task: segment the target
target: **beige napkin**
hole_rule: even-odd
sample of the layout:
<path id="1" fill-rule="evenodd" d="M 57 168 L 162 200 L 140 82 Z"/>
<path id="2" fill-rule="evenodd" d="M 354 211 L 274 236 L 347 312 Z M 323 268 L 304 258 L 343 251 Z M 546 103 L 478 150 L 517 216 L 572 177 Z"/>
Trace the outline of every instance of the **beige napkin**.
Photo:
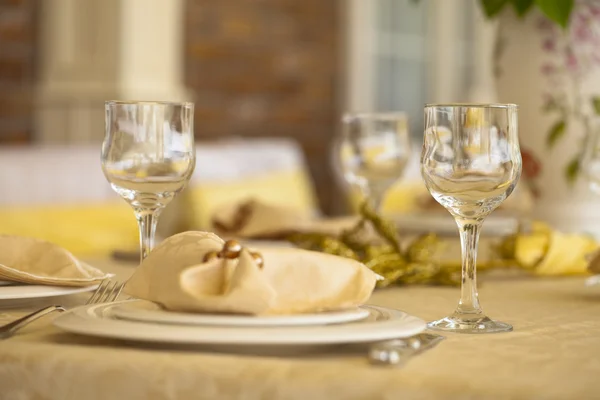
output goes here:
<path id="1" fill-rule="evenodd" d="M 251 199 L 240 203 L 228 204 L 216 210 L 212 220 L 213 230 L 222 236 L 257 239 L 282 239 L 293 233 L 304 232 L 316 232 L 334 235 L 355 225 L 358 220 L 357 216 L 328 219 L 318 219 L 305 213 L 300 212 L 296 209 L 280 205 L 270 204 Z"/>
<path id="2" fill-rule="evenodd" d="M 353 260 L 320 253 L 290 248 L 253 248 L 263 256 L 264 267 L 260 268 L 246 248 L 237 259 L 229 260 L 218 258 L 208 262 L 202 262 L 206 253 L 222 250 L 224 241 L 214 234 L 203 232 L 185 232 L 167 239 L 151 252 L 130 279 L 125 289 L 129 295 L 161 304 L 165 308 L 173 311 L 260 314 L 293 314 L 346 309 L 355 307 L 367 301 L 375 287 L 376 275 L 364 265 Z"/>
<path id="3" fill-rule="evenodd" d="M 78 260 L 66 250 L 56 245 L 39 239 L 6 235 L 0 235 L 0 280 L 5 280 L 33 284 L 68 286 L 88 286 L 97 283 L 111 276 Z"/>

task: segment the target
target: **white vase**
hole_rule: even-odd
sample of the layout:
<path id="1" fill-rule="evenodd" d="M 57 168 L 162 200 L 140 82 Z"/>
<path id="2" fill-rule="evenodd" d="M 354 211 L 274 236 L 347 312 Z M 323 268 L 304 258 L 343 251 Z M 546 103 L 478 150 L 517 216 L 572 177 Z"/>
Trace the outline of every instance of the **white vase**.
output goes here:
<path id="1" fill-rule="evenodd" d="M 596 95 L 600 95 L 600 7 L 590 9 L 587 4 L 578 3 L 572 15 L 570 27 L 566 32 L 548 21 L 537 10 L 530 12 L 525 19 L 518 19 L 512 10 L 508 10 L 499 19 L 495 59 L 496 88 L 500 102 L 519 104 L 519 132 L 522 148 L 536 155 L 542 165 L 541 173 L 534 182 L 540 191 L 532 216 L 544 220 L 560 229 L 600 233 L 600 197 L 591 193 L 582 173 L 574 183 L 569 183 L 565 173 L 567 167 L 582 151 L 588 130 L 586 126 L 594 112 L 591 99 Z M 566 122 L 564 133 L 550 149 L 547 144 L 549 133 L 563 118 Z M 564 94 L 563 104 L 573 109 L 563 114 L 560 108 L 548 111 L 543 110 L 551 98 L 558 98 Z"/>

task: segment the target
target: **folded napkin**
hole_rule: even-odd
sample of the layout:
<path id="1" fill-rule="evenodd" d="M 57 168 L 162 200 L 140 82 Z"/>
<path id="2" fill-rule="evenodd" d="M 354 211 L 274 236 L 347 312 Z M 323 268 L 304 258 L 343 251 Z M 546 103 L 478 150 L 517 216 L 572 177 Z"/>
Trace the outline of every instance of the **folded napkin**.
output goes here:
<path id="1" fill-rule="evenodd" d="M 132 296 L 157 303 L 171 311 L 196 312 L 234 313 L 257 315 L 306 313 L 353 308 L 367 301 L 375 287 L 376 275 L 363 264 L 353 260 L 316 252 L 287 248 L 242 249 L 232 258 L 214 256 L 215 252 L 222 252 L 225 242 L 215 234 L 204 232 L 185 232 L 169 238 L 156 247 L 138 268 L 125 287 L 125 292 Z M 209 253 L 215 257 L 204 261 Z M 262 258 L 262 264 L 257 258 L 257 251 Z"/>
<path id="2" fill-rule="evenodd" d="M 5 280 L 33 284 L 67 286 L 87 286 L 95 284 L 111 276 L 78 260 L 68 251 L 54 244 L 39 239 L 7 235 L 0 235 L 0 280 Z"/>
<path id="3" fill-rule="evenodd" d="M 212 219 L 212 229 L 219 234 L 241 238 L 264 239 L 281 239 L 294 233 L 307 232 L 316 232 L 328 234 L 336 234 L 355 225 L 358 220 L 357 216 L 331 219 L 319 219 L 293 208 L 280 205 L 270 204 L 252 199 L 239 203 L 229 204 L 217 209 Z"/>
<path id="4" fill-rule="evenodd" d="M 516 264 L 540 276 L 559 276 L 585 274 L 594 262 L 590 263 L 590 256 L 598 250 L 599 244 L 594 238 L 584 234 L 566 233 L 553 229 L 545 223 L 537 221 L 532 223 L 530 231 L 509 236 L 502 240 L 500 244 L 496 247 L 498 256 L 510 260 L 514 260 Z"/>
<path id="5" fill-rule="evenodd" d="M 212 222 L 213 228 L 221 234 L 227 234 L 239 237 L 265 238 L 276 237 L 290 233 L 305 226 L 310 217 L 293 209 L 282 206 L 268 204 L 252 199 L 238 203 L 228 204 L 218 209 L 213 217 Z"/>

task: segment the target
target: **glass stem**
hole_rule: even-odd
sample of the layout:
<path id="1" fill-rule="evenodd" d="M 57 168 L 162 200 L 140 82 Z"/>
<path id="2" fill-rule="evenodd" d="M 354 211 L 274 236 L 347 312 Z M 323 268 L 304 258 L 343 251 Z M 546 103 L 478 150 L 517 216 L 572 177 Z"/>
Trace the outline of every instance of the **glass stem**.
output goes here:
<path id="1" fill-rule="evenodd" d="M 163 208 L 145 209 L 135 209 L 135 213 L 138 223 L 140 235 L 140 263 L 145 259 L 154 247 L 155 241 L 155 235 L 159 216 Z"/>
<path id="2" fill-rule="evenodd" d="M 478 298 L 476 275 L 476 265 L 477 251 L 480 229 L 482 224 L 482 220 L 467 220 L 457 219 L 457 224 L 460 230 L 460 234 L 462 254 L 462 273 L 461 296 L 458 306 L 455 313 L 460 315 L 463 319 L 471 316 L 475 318 L 480 317 L 482 313 Z"/>
<path id="3" fill-rule="evenodd" d="M 371 189 L 368 193 L 369 193 L 369 200 L 374 211 L 378 213 L 381 213 L 381 209 L 385 192 L 380 190 L 375 189 Z"/>

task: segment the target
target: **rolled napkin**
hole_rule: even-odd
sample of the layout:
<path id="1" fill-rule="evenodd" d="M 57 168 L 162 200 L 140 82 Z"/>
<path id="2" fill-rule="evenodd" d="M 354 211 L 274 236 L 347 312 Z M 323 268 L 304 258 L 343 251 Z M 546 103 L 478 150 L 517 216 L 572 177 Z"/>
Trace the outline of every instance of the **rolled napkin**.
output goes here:
<path id="1" fill-rule="evenodd" d="M 134 297 L 154 302 L 171 311 L 252 314 L 250 315 L 295 314 L 347 309 L 359 306 L 368 300 L 375 286 L 377 275 L 361 263 L 353 260 L 326 254 L 290 248 L 261 248 L 254 251 L 242 248 L 232 249 L 217 235 L 205 232 L 185 232 L 169 238 L 156 247 L 138 268 L 125 287 L 125 292 Z"/>
<path id="2" fill-rule="evenodd" d="M 39 239 L 7 235 L 0 235 L 0 280 L 4 280 L 32 284 L 67 286 L 89 286 L 97 283 L 111 276 L 78 260 L 68 251 L 54 244 Z"/>

